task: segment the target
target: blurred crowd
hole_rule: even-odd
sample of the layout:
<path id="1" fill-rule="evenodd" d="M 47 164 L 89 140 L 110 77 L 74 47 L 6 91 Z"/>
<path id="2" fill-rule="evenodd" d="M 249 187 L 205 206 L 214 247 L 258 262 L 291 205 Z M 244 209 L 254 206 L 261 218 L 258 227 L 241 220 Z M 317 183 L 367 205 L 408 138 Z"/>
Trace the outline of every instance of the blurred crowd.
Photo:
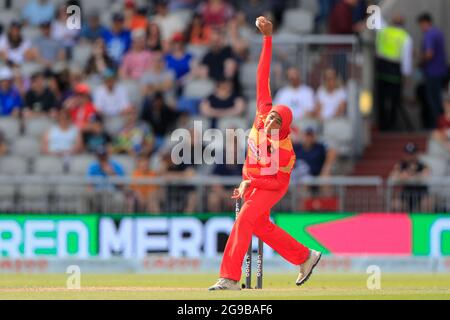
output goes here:
<path id="1" fill-rule="evenodd" d="M 244 2 L 220 0 L 155 0 L 142 3 L 134 0 L 115 1 L 109 4 L 115 9 L 106 19 L 102 11 L 106 8 L 84 10 L 79 1 L 72 0 L 56 6 L 51 0 L 28 0 L 19 16 L 3 27 L 0 36 L 0 155 L 4 157 L 27 155 L 32 162 L 24 174 L 40 172 L 32 166 L 34 158 L 61 158 L 63 173 L 73 173 L 71 166 L 77 158 L 91 156 L 84 173 L 90 176 L 120 176 L 153 177 L 158 176 L 191 177 L 200 172 L 222 176 L 238 176 L 242 173 L 239 165 L 200 166 L 196 165 L 174 165 L 170 158 L 171 143 L 169 137 L 174 128 L 186 128 L 192 131 L 192 121 L 199 118 L 209 128 L 241 127 L 248 128 L 253 120 L 255 91 L 255 72 L 243 74 L 245 67 L 254 65 L 260 50 L 250 44 L 257 33 L 253 23 L 259 15 L 270 16 L 278 30 L 285 26 L 284 13 L 296 6 L 291 1 L 253 0 Z M 346 117 L 347 93 L 341 75 L 334 69 L 324 70 L 320 86 L 313 89 L 303 81 L 298 66 L 286 66 L 275 81 L 274 101 L 292 106 L 297 125 L 304 118 L 312 121 L 293 132 L 299 157 L 295 176 L 331 176 L 337 156 L 336 150 L 319 139 L 323 124 L 330 119 L 340 119 Z M 332 11 L 331 1 L 319 1 L 320 13 L 316 18 L 313 28 L 332 33 L 354 33 L 364 16 L 358 8 L 366 1 L 341 0 Z M 125 192 L 137 210 L 160 211 L 162 191 L 155 187 L 135 185 Z M 195 187 L 172 187 L 163 192 L 185 195 L 183 210 L 190 213 L 196 209 Z M 81 30 L 67 28 L 67 8 L 71 5 L 80 5 L 83 15 Z M 219 211 L 228 195 L 224 188 L 216 186 L 214 196 L 207 200 L 210 211 Z M 340 16 L 343 12 L 351 15 L 351 26 L 341 26 L 347 21 Z M 18 122 L 18 131 L 14 133 L 12 122 Z M 191 140 L 202 145 L 201 138 Z"/>

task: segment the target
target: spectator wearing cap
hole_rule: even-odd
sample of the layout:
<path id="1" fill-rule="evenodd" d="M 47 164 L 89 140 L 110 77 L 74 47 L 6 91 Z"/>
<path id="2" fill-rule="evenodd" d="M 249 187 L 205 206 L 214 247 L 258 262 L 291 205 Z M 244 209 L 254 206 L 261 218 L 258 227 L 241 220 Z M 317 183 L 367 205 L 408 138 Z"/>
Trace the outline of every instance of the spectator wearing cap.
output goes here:
<path id="1" fill-rule="evenodd" d="M 85 151 L 91 153 L 95 153 L 99 150 L 103 150 L 104 149 L 111 153 L 112 143 L 112 138 L 110 134 L 105 130 L 103 118 L 100 114 L 95 114 L 90 117 L 86 125 L 82 134 L 82 138 Z"/>
<path id="2" fill-rule="evenodd" d="M 45 67 L 49 68 L 55 63 L 59 61 L 64 61 L 66 58 L 66 54 L 65 49 L 61 42 L 51 37 L 51 22 L 47 21 L 40 24 L 41 35 L 33 41 L 33 52 L 35 56 L 36 61 Z"/>
<path id="3" fill-rule="evenodd" d="M 7 67 L 2 67 L 0 70 L 0 116 L 19 116 L 23 103 L 21 96 L 19 92 L 13 85 L 13 73 L 11 69 Z"/>
<path id="4" fill-rule="evenodd" d="M 132 32 L 132 46 L 130 51 L 125 55 L 122 63 L 120 67 L 120 75 L 122 79 L 128 79 L 139 80 L 145 72 L 151 69 L 153 65 L 155 57 L 154 58 L 154 53 L 146 49 L 146 35 L 144 29 L 137 29 Z"/>
<path id="5" fill-rule="evenodd" d="M 115 63 L 107 53 L 105 44 L 103 38 L 98 38 L 94 41 L 91 55 L 86 65 L 85 72 L 87 76 L 93 76 L 91 75 L 101 76 L 107 69 L 111 69 L 115 68 Z"/>
<path id="6" fill-rule="evenodd" d="M 73 95 L 67 99 L 64 103 L 64 108 L 68 110 L 70 114 L 73 124 L 81 131 L 83 131 L 89 122 L 90 118 L 95 115 L 96 109 L 92 101 L 91 96 L 91 92 L 88 84 L 80 83 L 75 86 Z"/>
<path id="7" fill-rule="evenodd" d="M 140 10 L 137 6 L 135 1 L 133 0 L 125 0 L 124 5 L 124 12 L 125 24 L 126 28 L 132 31 L 140 29 L 146 29 L 148 24 L 148 21 L 145 15 L 146 14 L 141 12 L 144 10 Z"/>
<path id="8" fill-rule="evenodd" d="M 390 179 L 403 185 L 400 197 L 394 200 L 393 209 L 397 211 L 415 212 L 414 211 L 426 212 L 430 210 L 431 201 L 428 196 L 428 187 L 423 182 L 430 174 L 429 168 L 418 159 L 418 146 L 414 143 L 410 142 L 405 145 L 403 159 L 396 163 L 390 174 Z"/>
<path id="9" fill-rule="evenodd" d="M 80 153 L 82 150 L 82 142 L 79 129 L 72 123 L 71 115 L 69 110 L 62 109 L 58 112 L 57 119 L 57 123 L 48 129 L 46 133 L 43 135 L 41 143 L 41 150 L 43 154 L 65 157 Z"/>
<path id="10" fill-rule="evenodd" d="M 83 24 L 80 34 L 80 38 L 83 40 L 86 40 L 90 42 L 93 42 L 100 38 L 102 38 L 103 34 L 108 30 L 101 24 L 100 18 L 100 14 L 98 11 L 94 10 L 89 12 L 86 20 L 87 22 Z"/>
<path id="11" fill-rule="evenodd" d="M 24 61 L 29 60 L 32 58 L 31 42 L 25 39 L 22 34 L 22 23 L 18 21 L 13 21 L 9 27 L 6 33 L 0 37 L 0 61 L 1 61 L 15 65 L 21 65 Z"/>
<path id="12" fill-rule="evenodd" d="M 127 89 L 121 84 L 117 83 L 117 79 L 116 72 L 108 68 L 103 74 L 103 84 L 97 87 L 94 92 L 94 103 L 99 113 L 106 117 L 118 116 L 124 113 L 131 106 Z"/>
<path id="13" fill-rule="evenodd" d="M 140 82 L 145 96 L 150 98 L 157 92 L 163 92 L 166 98 L 175 98 L 175 91 L 174 93 L 175 86 L 175 78 L 176 76 L 174 71 L 167 68 L 165 58 L 160 54 L 156 54 L 154 62 L 151 69 L 144 73 L 142 77 Z"/>
<path id="14" fill-rule="evenodd" d="M 287 86 L 280 88 L 275 97 L 275 104 L 280 104 L 289 106 L 292 110 L 293 114 L 293 119 L 297 121 L 306 117 L 313 117 L 315 109 L 315 98 L 313 89 L 308 86 L 301 81 L 300 71 L 295 67 L 290 67 L 286 72 L 288 82 Z"/>
<path id="15" fill-rule="evenodd" d="M 316 128 L 312 127 L 306 127 L 303 131 L 301 135 L 300 143 L 294 145 L 294 151 L 297 158 L 294 171 L 294 175 L 298 178 L 311 176 L 314 177 L 328 177 L 332 175 L 333 166 L 334 166 L 337 158 L 337 154 L 336 150 L 329 148 L 317 140 Z"/>
<path id="16" fill-rule="evenodd" d="M 23 7 L 22 14 L 23 19 L 29 24 L 33 26 L 37 26 L 44 22 L 52 20 L 55 14 L 55 6 L 53 2 L 49 0 L 29 0 L 25 6 Z"/>
<path id="17" fill-rule="evenodd" d="M 186 51 L 184 37 L 182 33 L 177 33 L 172 37 L 172 42 L 170 46 L 170 52 L 165 55 L 165 59 L 167 67 L 175 72 L 176 79 L 178 86 L 181 86 L 184 82 L 185 77 L 188 75 L 191 70 L 193 57 L 190 53 Z"/>
<path id="18" fill-rule="evenodd" d="M 79 29 L 72 29 L 67 27 L 67 23 L 69 16 L 67 10 L 68 5 L 64 4 L 58 7 L 56 15 L 56 19 L 52 20 L 51 30 L 52 38 L 60 42 L 66 49 L 70 51 L 70 50 L 77 42 L 80 31 Z"/>
<path id="19" fill-rule="evenodd" d="M 124 125 L 123 127 L 116 136 L 113 143 L 113 152 L 121 154 L 126 154 L 133 156 L 140 154 L 150 155 L 154 148 L 154 139 L 153 132 L 147 124 L 139 120 L 139 115 L 136 108 L 128 108 L 124 115 Z"/>
<path id="20" fill-rule="evenodd" d="M 112 23 L 111 29 L 107 29 L 102 36 L 105 42 L 109 56 L 117 63 L 121 63 L 122 59 L 125 54 L 129 49 L 131 45 L 131 32 L 125 28 L 124 21 L 124 17 L 122 13 L 115 13 L 112 18 L 113 22 Z"/>
<path id="21" fill-rule="evenodd" d="M 432 123 L 428 124 L 427 127 L 435 128 L 439 117 L 443 113 L 442 94 L 442 88 L 445 78 L 448 74 L 447 56 L 446 51 L 445 36 L 441 30 L 434 26 L 432 16 L 427 13 L 423 13 L 418 18 L 418 22 L 423 34 L 423 40 L 421 50 L 421 65 L 424 76 L 426 99 L 432 115 L 431 120 Z"/>
<path id="22" fill-rule="evenodd" d="M 329 69 L 324 72 L 323 80 L 323 84 L 318 90 L 316 96 L 316 108 L 315 112 L 317 117 L 321 120 L 325 121 L 334 118 L 345 116 L 346 112 L 347 104 L 347 94 L 345 89 L 341 85 L 336 72 L 334 69 Z"/>
<path id="23" fill-rule="evenodd" d="M 55 95 L 52 90 L 50 90 L 46 84 L 46 79 L 43 73 L 38 72 L 32 75 L 31 80 L 31 85 L 30 89 L 26 92 L 25 97 L 24 116 L 28 118 L 45 115 L 54 117 L 57 110 L 59 106 Z"/>
<path id="24" fill-rule="evenodd" d="M 157 24 L 161 33 L 161 37 L 162 43 L 163 48 L 167 48 L 171 40 L 175 33 L 183 32 L 184 28 L 183 24 L 180 20 L 178 16 L 170 13 L 168 7 L 168 0 L 155 0 L 155 9 L 156 13 L 153 18 L 153 22 Z"/>
<path id="25" fill-rule="evenodd" d="M 201 15 L 205 24 L 210 26 L 217 27 L 221 27 L 225 26 L 227 22 L 231 19 L 234 14 L 233 7 L 228 3 L 223 0 L 207 0 L 199 5 L 198 11 Z"/>
<path id="26" fill-rule="evenodd" d="M 213 128 L 217 128 L 217 120 L 225 118 L 238 116 L 242 114 L 245 109 L 245 100 L 237 94 L 233 87 L 233 83 L 231 80 L 223 78 L 218 81 L 216 87 L 215 92 L 202 102 L 200 106 L 200 110 L 202 115 L 212 120 L 211 127 Z"/>
<path id="27" fill-rule="evenodd" d="M 432 134 L 432 138 L 442 146 L 444 150 L 445 150 L 450 154 L 450 94 L 447 94 L 444 98 L 444 112 L 438 120 L 437 129 L 434 130 Z"/>

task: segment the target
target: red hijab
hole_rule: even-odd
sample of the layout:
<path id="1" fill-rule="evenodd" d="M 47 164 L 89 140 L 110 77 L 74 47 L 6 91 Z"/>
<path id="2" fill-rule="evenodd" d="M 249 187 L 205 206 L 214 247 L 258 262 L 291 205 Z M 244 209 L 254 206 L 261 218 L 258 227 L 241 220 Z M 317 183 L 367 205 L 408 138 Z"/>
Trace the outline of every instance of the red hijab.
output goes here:
<path id="1" fill-rule="evenodd" d="M 291 129 L 290 128 L 292 122 L 293 116 L 291 109 L 287 106 L 283 105 L 277 105 L 271 109 L 271 112 L 274 111 L 279 114 L 282 120 L 281 129 L 280 127 L 279 136 L 279 140 L 283 140 L 283 139 L 287 138 L 290 133 Z"/>

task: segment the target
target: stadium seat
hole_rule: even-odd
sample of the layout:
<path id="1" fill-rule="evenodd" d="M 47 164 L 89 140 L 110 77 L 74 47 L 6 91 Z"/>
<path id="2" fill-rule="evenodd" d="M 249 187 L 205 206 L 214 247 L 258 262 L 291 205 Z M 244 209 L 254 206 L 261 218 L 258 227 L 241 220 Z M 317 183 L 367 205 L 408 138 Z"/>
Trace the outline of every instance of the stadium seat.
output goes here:
<path id="1" fill-rule="evenodd" d="M 19 12 L 26 6 L 29 1 L 30 0 L 16 0 L 12 1 L 12 8 L 16 10 Z"/>
<path id="2" fill-rule="evenodd" d="M 313 29 L 314 21 L 312 13 L 306 10 L 302 9 L 288 9 L 284 15 L 282 27 L 287 30 L 292 32 L 299 33 L 304 33 L 302 34 L 310 33 Z"/>
<path id="3" fill-rule="evenodd" d="M 208 47 L 200 45 L 187 45 L 186 50 L 194 56 L 196 60 L 201 60 L 205 55 L 208 50 Z"/>
<path id="4" fill-rule="evenodd" d="M 28 26 L 24 26 L 22 29 L 22 33 L 25 39 L 32 41 L 38 38 L 41 34 L 40 28 L 29 25 Z"/>
<path id="5" fill-rule="evenodd" d="M 42 156 L 44 157 L 39 157 L 35 159 L 33 167 L 33 170 L 34 174 L 39 175 L 59 175 L 63 174 L 64 170 L 64 168 L 63 159 L 58 157 L 52 156 Z"/>
<path id="6" fill-rule="evenodd" d="M 244 88 L 245 92 L 255 92 L 256 84 L 256 76 L 258 65 L 257 63 L 253 62 L 247 62 L 249 63 L 244 63 L 240 68 L 239 74 L 240 82 Z"/>
<path id="7" fill-rule="evenodd" d="M 70 162 L 69 169 L 69 173 L 73 175 L 82 176 L 86 175 L 88 169 L 91 163 L 92 163 L 96 160 L 96 156 L 85 154 L 87 155 L 81 155 L 73 157 Z"/>
<path id="8" fill-rule="evenodd" d="M 126 175 L 130 175 L 133 173 L 135 166 L 135 161 L 133 158 L 133 157 L 126 155 L 116 155 L 112 156 L 112 159 L 118 162 L 123 168 L 126 174 Z"/>
<path id="9" fill-rule="evenodd" d="M 28 159 L 30 159 L 36 157 L 40 152 L 40 141 L 37 139 L 33 137 L 27 136 L 23 136 L 25 137 L 20 137 L 16 139 L 15 139 L 11 145 L 11 154 Z"/>
<path id="10" fill-rule="evenodd" d="M 29 212 L 48 212 L 49 207 L 50 185 L 41 184 L 21 184 L 18 189 L 19 191 L 19 196 L 18 209 L 22 211 Z"/>
<path id="11" fill-rule="evenodd" d="M 92 46 L 88 44 L 79 44 L 75 46 L 74 47 L 72 53 L 72 60 L 79 65 L 83 69 L 84 69 L 91 55 L 92 51 Z"/>
<path id="12" fill-rule="evenodd" d="M 54 122 L 49 118 L 47 117 L 37 117 L 39 118 L 34 118 L 26 120 L 25 128 L 25 132 L 27 136 L 34 137 L 38 139 L 40 139 L 45 132 L 51 127 Z"/>
<path id="13" fill-rule="evenodd" d="M 352 145 L 351 145 L 353 137 L 352 132 L 352 126 L 350 121 L 346 118 L 338 118 L 325 121 L 323 130 L 325 142 L 336 149 L 339 154 L 343 156 L 347 156 L 351 155 L 352 149 Z"/>
<path id="14" fill-rule="evenodd" d="M 123 80 L 119 83 L 125 87 L 128 93 L 130 101 L 132 104 L 134 106 L 140 110 L 140 109 L 142 105 L 143 98 L 139 83 L 138 81 L 130 80 Z"/>
<path id="15" fill-rule="evenodd" d="M 208 79 L 197 79 L 195 80 L 190 81 L 185 85 L 184 89 L 183 94 L 186 98 L 193 98 L 202 99 L 207 97 L 211 94 L 212 94 L 215 88 L 215 85 L 213 81 Z"/>
<path id="16" fill-rule="evenodd" d="M 303 130 L 307 128 L 313 128 L 320 136 L 321 132 L 320 131 L 321 127 L 320 122 L 319 124 L 318 120 L 311 118 L 305 117 L 296 121 L 295 124 L 296 125 L 298 126 L 300 130 Z"/>
<path id="17" fill-rule="evenodd" d="M 52 208 L 53 211 L 71 213 L 78 213 L 85 212 L 86 206 L 84 198 L 87 192 L 86 186 L 74 185 L 60 184 L 55 187 L 54 195 L 54 200 L 53 204 L 54 208 Z"/>
<path id="18" fill-rule="evenodd" d="M 8 185 L 4 184 L 0 184 L 0 210 L 4 212 L 5 211 L 9 211 L 14 209 L 15 201 L 14 202 L 15 194 L 15 187 L 9 184 Z"/>
<path id="19" fill-rule="evenodd" d="M 183 27 L 187 27 L 187 26 L 189 23 L 193 14 L 193 11 L 188 9 L 181 9 L 171 12 L 171 15 L 175 16 L 179 22 L 180 21 L 183 25 Z"/>
<path id="20" fill-rule="evenodd" d="M 18 15 L 18 14 L 16 11 L 12 10 L 2 10 L 4 9 L 0 10 L 0 23 L 1 23 L 5 26 L 9 26 L 13 20 L 15 20 Z"/>
<path id="21" fill-rule="evenodd" d="M 223 133 L 227 129 L 242 129 L 246 130 L 248 129 L 248 125 L 246 120 L 241 117 L 227 117 L 229 118 L 225 118 L 219 119 L 218 123 L 218 127 Z"/>
<path id="22" fill-rule="evenodd" d="M 0 157 L 0 175 L 24 175 L 28 173 L 28 164 L 27 160 L 21 157 L 17 156 L 6 156 L 4 157 Z"/>
<path id="23" fill-rule="evenodd" d="M 21 73 L 23 77 L 29 78 L 34 74 L 37 72 L 41 72 L 45 70 L 44 69 L 42 65 L 38 63 L 32 62 L 24 62 L 20 67 Z"/>
<path id="24" fill-rule="evenodd" d="M 19 121 L 15 118 L 11 117 L 0 117 L 0 130 L 4 135 L 6 139 L 10 142 L 14 140 L 20 133 L 20 125 Z"/>
<path id="25" fill-rule="evenodd" d="M 114 135 L 118 133 L 123 127 L 124 123 L 124 119 L 120 116 L 115 116 L 111 117 L 106 117 L 104 121 L 104 123 L 106 131 L 112 135 Z"/>

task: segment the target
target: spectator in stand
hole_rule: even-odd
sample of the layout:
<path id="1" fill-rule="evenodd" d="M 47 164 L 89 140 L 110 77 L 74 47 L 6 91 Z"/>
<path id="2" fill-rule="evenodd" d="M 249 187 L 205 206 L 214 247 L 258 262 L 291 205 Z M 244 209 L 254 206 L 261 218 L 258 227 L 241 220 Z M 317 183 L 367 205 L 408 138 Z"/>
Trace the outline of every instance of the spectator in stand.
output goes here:
<path id="1" fill-rule="evenodd" d="M 82 136 L 83 143 L 85 151 L 91 153 L 95 153 L 99 150 L 107 150 L 110 154 L 112 150 L 112 138 L 109 133 L 105 130 L 102 116 L 98 114 L 94 114 L 89 120 L 83 131 Z"/>
<path id="2" fill-rule="evenodd" d="M 148 156 L 152 153 L 154 146 L 154 137 L 151 130 L 147 124 L 139 120 L 138 112 L 136 108 L 129 108 L 124 115 L 125 121 L 124 125 L 115 138 L 113 144 L 113 149 L 114 153 L 127 154 L 131 156 L 135 156 L 139 154 L 143 154 Z"/>
<path id="3" fill-rule="evenodd" d="M 207 0 L 199 5 L 198 11 L 202 17 L 205 24 L 210 26 L 217 27 L 224 27 L 228 21 L 233 16 L 234 12 L 232 6 L 223 0 Z"/>
<path id="4" fill-rule="evenodd" d="M 431 208 L 431 200 L 428 195 L 428 187 L 423 182 L 430 174 L 429 168 L 418 159 L 418 148 L 416 144 L 412 143 L 406 144 L 404 149 L 405 155 L 398 163 L 396 163 L 390 175 L 390 179 L 402 184 L 403 184 L 402 190 L 400 194 L 400 198 L 394 199 L 393 207 L 395 211 L 410 212 L 428 212 Z"/>
<path id="5" fill-rule="evenodd" d="M 44 22 L 49 21 L 53 19 L 55 14 L 55 7 L 53 2 L 49 0 L 29 0 L 27 4 L 23 8 L 22 12 L 22 16 L 27 23 L 33 26 L 37 26 Z"/>
<path id="6" fill-rule="evenodd" d="M 183 85 L 185 76 L 188 75 L 191 70 L 192 59 L 192 55 L 186 51 L 183 33 L 177 33 L 172 37 L 172 42 L 170 48 L 170 52 L 165 56 L 165 60 L 168 68 L 175 72 L 176 80 L 178 88 L 179 88 Z"/>
<path id="7" fill-rule="evenodd" d="M 96 109 L 92 101 L 91 96 L 91 91 L 88 85 L 80 83 L 75 86 L 73 95 L 67 99 L 64 103 L 64 108 L 69 110 L 73 123 L 82 133 L 87 125 L 88 125 L 90 118 L 94 116 L 96 112 Z"/>
<path id="8" fill-rule="evenodd" d="M 358 5 L 359 0 L 339 0 L 337 4 L 333 8 L 329 17 L 329 34 L 349 34 L 358 33 L 364 29 L 365 25 L 363 22 L 359 21 L 355 23 L 353 17 L 353 12 L 354 8 Z"/>
<path id="9" fill-rule="evenodd" d="M 101 75 L 108 69 L 115 69 L 115 63 L 107 53 L 105 44 L 103 38 L 97 38 L 94 42 L 91 55 L 86 65 L 85 72 L 87 76 L 96 75 Z"/>
<path id="10" fill-rule="evenodd" d="M 437 128 L 432 134 L 432 138 L 436 141 L 450 154 L 450 93 L 444 97 L 444 113 L 440 117 L 438 121 Z"/>
<path id="11" fill-rule="evenodd" d="M 327 69 L 324 74 L 324 82 L 322 86 L 318 89 L 316 99 L 316 109 L 315 111 L 316 115 L 320 120 L 325 121 L 329 119 L 345 116 L 346 115 L 347 99 L 347 95 L 346 91 L 340 84 L 336 71 L 332 69 Z"/>
<path id="12" fill-rule="evenodd" d="M 175 111 L 173 107 L 168 105 L 165 100 L 162 92 L 157 92 L 151 97 L 147 96 L 144 101 L 141 113 L 141 119 L 152 127 L 155 135 L 155 150 L 162 146 L 164 141 L 164 137 L 176 128 L 174 128 L 177 120 L 179 116 L 179 112 Z"/>
<path id="13" fill-rule="evenodd" d="M 104 82 L 102 86 L 97 87 L 94 93 L 94 104 L 96 107 L 98 112 L 105 116 L 105 117 L 116 116 L 123 114 L 125 110 L 131 107 L 128 92 L 124 86 L 118 83 L 115 71 L 108 69 L 103 73 Z"/>
<path id="14" fill-rule="evenodd" d="M 27 118 L 30 118 L 43 115 L 48 116 L 55 117 L 59 106 L 55 95 L 46 84 L 46 79 L 43 73 L 38 72 L 32 75 L 31 80 L 31 87 L 27 92 L 25 96 L 24 116 Z"/>
<path id="15" fill-rule="evenodd" d="M 338 0 L 318 0 L 319 5 L 319 9 L 317 14 L 315 18 L 315 28 L 317 34 L 321 28 L 322 24 L 328 20 L 329 16 Z"/>
<path id="16" fill-rule="evenodd" d="M 170 11 L 174 11 L 184 9 L 195 10 L 198 5 L 199 0 L 169 0 L 168 4 L 169 8 Z"/>
<path id="17" fill-rule="evenodd" d="M 119 13 L 114 13 L 112 19 L 112 26 L 110 30 L 107 29 L 103 34 L 103 38 L 105 42 L 108 54 L 114 61 L 116 63 L 120 64 L 125 54 L 129 49 L 131 44 L 131 34 L 129 30 L 125 28 L 124 23 L 124 18 L 123 14 Z"/>
<path id="18" fill-rule="evenodd" d="M 107 30 L 101 23 L 100 18 L 100 14 L 97 10 L 92 10 L 87 13 L 87 23 L 83 24 L 80 35 L 80 38 L 86 40 L 90 42 L 93 42 L 102 37 L 105 32 L 107 32 Z"/>
<path id="19" fill-rule="evenodd" d="M 71 116 L 69 110 L 62 109 L 62 110 L 58 112 L 57 119 L 57 123 L 50 128 L 42 137 L 41 148 L 42 153 L 47 155 L 62 156 L 68 156 L 80 153 L 82 150 L 82 142 L 79 130 L 72 122 Z"/>
<path id="20" fill-rule="evenodd" d="M 158 186 L 145 184 L 136 184 L 131 184 L 131 188 L 134 193 L 134 197 L 136 202 L 135 212 L 140 212 L 159 213 L 161 204 L 161 191 Z M 150 169 L 149 157 L 145 155 L 139 155 L 136 161 L 136 168 L 132 175 L 133 179 L 152 178 L 157 177 L 157 173 Z"/>
<path id="21" fill-rule="evenodd" d="M 0 70 L 0 116 L 12 116 L 19 117 L 23 104 L 21 96 L 19 92 L 13 85 L 13 73 L 10 68 L 6 67 L 2 67 Z"/>
<path id="22" fill-rule="evenodd" d="M 289 83 L 287 86 L 281 88 L 277 93 L 274 100 L 276 104 L 288 105 L 292 109 L 294 122 L 305 118 L 314 116 L 315 102 L 314 93 L 313 89 L 302 83 L 300 72 L 296 67 L 290 67 L 286 72 L 287 79 Z"/>
<path id="23" fill-rule="evenodd" d="M 322 143 L 317 140 L 317 134 L 314 127 L 307 127 L 302 130 L 302 135 L 300 143 L 294 145 L 294 150 L 297 156 L 295 167 L 295 175 L 297 178 L 310 176 L 315 177 L 328 177 L 332 175 L 333 165 L 334 167 L 337 157 L 337 153 L 333 148 L 328 148 Z"/>
<path id="24" fill-rule="evenodd" d="M 175 93 L 174 91 L 175 87 L 175 80 L 176 76 L 174 71 L 166 67 L 166 61 L 160 54 L 156 54 L 152 69 L 143 74 L 141 80 L 141 84 L 143 88 L 143 92 L 146 97 L 150 98 L 157 92 L 162 92 L 166 98 L 175 98 Z"/>
<path id="25" fill-rule="evenodd" d="M 151 69 L 154 62 L 154 54 L 150 51 L 146 49 L 146 35 L 144 29 L 138 29 L 132 32 L 132 46 L 130 51 L 125 55 L 122 63 L 120 69 L 120 75 L 122 79 L 131 79 L 136 80 L 140 79 L 145 72 Z"/>
<path id="26" fill-rule="evenodd" d="M 18 21 L 13 21 L 9 27 L 6 33 L 0 37 L 0 60 L 11 65 L 20 65 L 24 62 L 31 59 L 32 57 L 31 42 L 23 38 L 22 31 L 22 24 Z"/>
<path id="27" fill-rule="evenodd" d="M 56 18 L 52 23 L 51 30 L 52 38 L 60 42 L 69 52 L 71 48 L 76 44 L 80 31 L 81 30 L 75 29 L 71 29 L 67 27 L 67 21 L 69 17 L 67 10 L 68 4 L 64 4 L 58 7 Z"/>
<path id="28" fill-rule="evenodd" d="M 237 63 L 233 56 L 233 52 L 230 46 L 225 45 L 223 41 L 223 33 L 216 29 L 215 28 L 211 34 L 211 38 L 209 50 L 203 58 L 202 61 L 202 65 L 204 69 L 204 74 L 213 79 L 217 81 L 224 77 L 231 79 L 234 79 L 237 75 Z"/>
<path id="29" fill-rule="evenodd" d="M 156 0 L 155 7 L 156 14 L 154 15 L 153 22 L 157 24 L 159 28 L 161 35 L 162 45 L 165 52 L 174 34 L 178 33 L 183 32 L 184 26 L 182 22 L 179 17 L 175 15 L 170 13 L 168 9 L 168 0 Z"/>
<path id="30" fill-rule="evenodd" d="M 237 95 L 233 88 L 233 84 L 231 80 L 227 79 L 220 79 L 217 84 L 215 92 L 202 102 L 200 106 L 200 110 L 202 115 L 212 120 L 211 127 L 213 128 L 217 128 L 217 120 L 228 117 L 235 117 L 241 115 L 245 109 L 245 102 L 243 98 Z"/>
<path id="31" fill-rule="evenodd" d="M 159 27 L 156 23 L 152 22 L 151 21 L 148 25 L 147 30 L 147 48 L 152 51 L 160 51 L 162 50 L 161 37 L 161 33 Z"/>
<path id="32" fill-rule="evenodd" d="M 446 59 L 445 42 L 445 37 L 442 31 L 433 25 L 433 20 L 430 14 L 424 13 L 418 17 L 418 22 L 424 36 L 423 39 L 421 57 L 421 65 L 425 79 L 425 88 L 427 101 L 432 113 L 433 128 L 435 128 L 439 117 L 443 112 L 442 99 L 442 89 L 444 82 L 444 80 L 448 73 L 448 67 Z"/>
<path id="33" fill-rule="evenodd" d="M 191 22 L 186 30 L 186 34 L 185 39 L 186 37 L 188 43 L 192 45 L 208 45 L 210 40 L 211 30 L 212 30 L 211 26 L 205 24 L 203 20 L 201 15 L 195 12 Z"/>
<path id="34" fill-rule="evenodd" d="M 4 132 L 0 130 L 0 157 L 6 155 L 8 151 L 8 146 Z"/>
<path id="35" fill-rule="evenodd" d="M 124 12 L 125 24 L 126 28 L 132 31 L 136 30 L 141 29 L 145 30 L 148 25 L 148 21 L 146 17 L 145 10 L 138 9 L 134 0 L 125 0 L 124 7 Z"/>
<path id="36" fill-rule="evenodd" d="M 66 53 L 64 48 L 61 42 L 51 37 L 51 22 L 47 21 L 40 24 L 41 36 L 35 39 L 33 43 L 33 49 L 34 59 L 40 64 L 47 68 L 49 68 L 54 64 L 59 61 L 64 61 L 66 58 Z"/>

